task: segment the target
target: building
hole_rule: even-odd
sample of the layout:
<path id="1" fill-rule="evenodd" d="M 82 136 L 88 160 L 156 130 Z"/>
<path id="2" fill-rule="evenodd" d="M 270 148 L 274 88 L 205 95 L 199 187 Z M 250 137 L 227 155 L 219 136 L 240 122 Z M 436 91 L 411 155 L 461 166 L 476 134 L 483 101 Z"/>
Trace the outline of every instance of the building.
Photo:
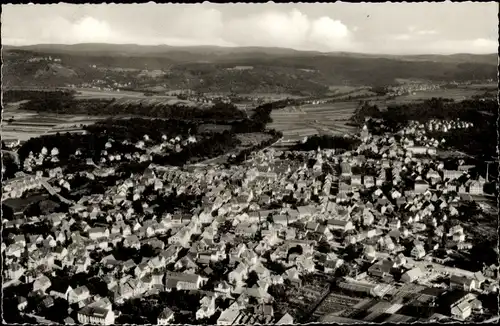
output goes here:
<path id="1" fill-rule="evenodd" d="M 294 324 L 293 321 L 294 321 L 293 318 L 290 314 L 286 313 L 281 319 L 277 321 L 276 325 L 290 325 Z"/>
<path id="2" fill-rule="evenodd" d="M 165 278 L 166 276 L 165 283 L 165 291 L 171 291 L 174 287 L 178 290 L 193 290 L 198 289 L 203 286 L 207 279 L 195 274 L 191 274 L 174 272 L 167 272 Z"/>
<path id="3" fill-rule="evenodd" d="M 354 229 L 354 227 L 351 221 L 341 220 L 335 219 L 331 219 L 329 220 L 328 221 L 328 225 L 330 229 L 335 230 L 346 231 Z"/>
<path id="4" fill-rule="evenodd" d="M 472 312 L 472 308 L 470 303 L 465 301 L 461 301 L 451 306 L 451 315 L 456 318 L 461 319 L 465 319 L 470 316 Z"/>
<path id="5" fill-rule="evenodd" d="M 86 306 L 79 311 L 77 317 L 79 322 L 83 324 L 104 325 L 113 325 L 115 322 L 115 317 L 114 313 L 112 309 L 108 309 L 97 307 Z"/>
<path id="6" fill-rule="evenodd" d="M 472 291 L 475 287 L 475 280 L 466 277 L 454 275 L 452 275 L 450 279 L 450 288 L 453 289 L 458 289 L 464 291 Z"/>
<path id="7" fill-rule="evenodd" d="M 429 184 L 424 180 L 416 180 L 414 186 L 414 192 L 417 193 L 423 193 L 429 188 Z"/>
<path id="8" fill-rule="evenodd" d="M 460 178 L 464 173 L 463 171 L 451 170 L 443 170 L 443 179 L 446 180 L 455 180 Z"/>
<path id="9" fill-rule="evenodd" d="M 170 308 L 166 307 L 165 307 L 162 312 L 158 315 L 157 320 L 157 324 L 160 325 L 167 325 L 173 322 L 175 316 L 173 311 Z"/>
<path id="10" fill-rule="evenodd" d="M 346 162 L 342 162 L 340 165 L 341 171 L 341 177 L 345 177 L 346 178 L 351 177 L 352 173 L 351 166 L 350 164 Z"/>
<path id="11" fill-rule="evenodd" d="M 416 267 L 404 273 L 401 277 L 401 281 L 408 283 L 414 282 L 415 281 L 419 279 L 423 274 L 420 268 L 418 267 Z"/>
<path id="12" fill-rule="evenodd" d="M 420 259 L 424 257 L 425 255 L 425 250 L 423 246 L 424 245 L 418 244 L 414 246 L 414 247 L 411 251 L 411 256 L 415 258 L 416 259 Z"/>
<path id="13" fill-rule="evenodd" d="M 362 176 L 360 175 L 352 175 L 351 180 L 351 185 L 354 186 L 361 186 L 362 182 Z"/>
<path id="14" fill-rule="evenodd" d="M 480 195 L 484 194 L 484 182 L 478 181 L 472 181 L 469 186 L 469 193 L 472 194 L 476 195 Z"/>

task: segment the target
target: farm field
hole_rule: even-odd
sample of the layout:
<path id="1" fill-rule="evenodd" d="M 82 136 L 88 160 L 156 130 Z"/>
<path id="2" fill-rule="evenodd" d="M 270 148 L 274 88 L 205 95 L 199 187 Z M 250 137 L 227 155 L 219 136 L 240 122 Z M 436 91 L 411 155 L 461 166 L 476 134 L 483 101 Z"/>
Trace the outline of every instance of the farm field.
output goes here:
<path id="1" fill-rule="evenodd" d="M 43 114 L 13 110 L 4 114 L 4 119 L 2 122 L 2 139 L 19 139 L 20 141 L 24 141 L 47 134 L 71 132 L 82 132 L 80 125 L 87 125 L 92 124 L 99 120 L 106 118 L 105 116 L 93 117 L 95 116 L 69 115 Z"/>
<path id="2" fill-rule="evenodd" d="M 359 105 L 356 101 L 343 102 L 317 105 L 310 104 L 301 106 L 290 107 L 280 110 L 272 111 L 271 116 L 273 122 L 268 125 L 268 128 L 277 130 L 283 132 L 284 137 L 283 142 L 291 142 L 300 140 L 307 136 L 318 134 L 334 134 L 341 135 L 352 132 L 356 129 L 345 124 Z"/>
<path id="3" fill-rule="evenodd" d="M 330 293 L 322 302 L 317 308 L 314 312 L 312 316 L 312 321 L 316 321 L 323 316 L 334 313 L 337 313 L 354 306 L 358 304 L 363 301 L 363 299 L 339 294 L 335 293 Z"/>
<path id="4" fill-rule="evenodd" d="M 93 98 L 119 98 L 128 97 L 137 98 L 141 98 L 145 97 L 142 92 L 124 91 L 102 90 L 90 88 L 71 88 L 71 90 L 75 90 L 77 92 L 75 95 L 76 98 L 84 98 L 88 99 Z"/>

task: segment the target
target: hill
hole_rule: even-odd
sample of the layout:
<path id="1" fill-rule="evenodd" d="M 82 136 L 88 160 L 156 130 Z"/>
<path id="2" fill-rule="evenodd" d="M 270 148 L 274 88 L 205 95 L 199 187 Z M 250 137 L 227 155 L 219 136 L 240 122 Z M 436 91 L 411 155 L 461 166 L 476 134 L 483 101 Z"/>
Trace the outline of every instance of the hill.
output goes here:
<path id="1" fill-rule="evenodd" d="M 334 53 L 306 52 L 289 49 L 253 47 L 232 48 L 211 46 L 177 47 L 164 45 L 146 46 L 131 44 L 87 44 L 55 45 L 36 45 L 20 47 L 4 46 L 4 86 L 59 86 L 87 84 L 96 84 L 98 80 L 108 84 L 133 83 L 132 88 L 143 89 L 158 86 L 169 89 L 191 89 L 204 92 L 270 93 L 311 94 L 324 94 L 330 85 L 373 86 L 383 86 L 395 84 L 397 79 L 415 79 L 442 82 L 496 79 L 497 72 L 497 55 L 474 55 L 470 54 L 401 56 L 346 53 Z M 156 74 L 140 73 L 144 70 L 157 70 L 163 73 Z"/>

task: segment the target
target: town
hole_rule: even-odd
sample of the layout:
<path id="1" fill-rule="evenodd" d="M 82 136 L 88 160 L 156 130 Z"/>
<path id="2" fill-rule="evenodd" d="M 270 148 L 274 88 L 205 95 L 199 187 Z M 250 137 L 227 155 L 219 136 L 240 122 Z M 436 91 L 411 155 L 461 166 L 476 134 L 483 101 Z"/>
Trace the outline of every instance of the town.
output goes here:
<path id="1" fill-rule="evenodd" d="M 497 316 L 498 265 L 461 263 L 479 240 L 463 222 L 470 218 L 472 204 L 476 213 L 494 219 L 485 203 L 485 179 L 472 173 L 474 167 L 459 161 L 453 166 L 439 158 L 436 150 L 445 147 L 445 141 L 426 136 L 434 130 L 470 129 L 473 123 L 456 120 L 432 120 L 425 123 L 411 122 L 396 133 L 384 132 L 383 122 L 368 118 L 357 136 L 359 144 L 355 150 L 318 149 L 314 151 L 277 151 L 273 147 L 252 153 L 240 165 L 200 164 L 171 167 L 153 164 L 150 156 L 133 153 L 111 154 L 115 142 L 110 137 L 97 163 L 87 158 L 76 147 L 74 155 L 85 162 L 86 167 L 75 173 L 62 173 L 56 148 L 44 148 L 21 162 L 25 170 L 3 184 L 2 207 L 11 207 L 11 218 L 3 217 L 4 303 L 16 311 L 19 318 L 33 318 L 40 322 L 111 324 L 120 323 L 247 324 L 261 323 L 290 324 L 314 321 L 339 322 L 483 321 Z M 66 209 L 48 209 L 47 214 L 27 214 L 25 200 L 47 192 Z M 160 146 L 145 135 L 135 148 L 178 147 L 197 141 L 195 137 L 162 137 Z M 118 173 L 118 166 L 125 160 L 150 164 L 140 173 Z M 104 186 L 101 192 L 89 193 L 77 189 L 69 200 L 67 194 L 82 184 L 82 178 Z"/>
<path id="2" fill-rule="evenodd" d="M 2 272 L 2 322 L 15 325 L 268 325 L 398 323 L 497 323 L 500 319 L 500 262 L 498 212 L 499 179 L 498 122 L 498 2 L 448 2 L 438 3 L 356 3 L 180 4 L 2 4 L 1 238 Z"/>

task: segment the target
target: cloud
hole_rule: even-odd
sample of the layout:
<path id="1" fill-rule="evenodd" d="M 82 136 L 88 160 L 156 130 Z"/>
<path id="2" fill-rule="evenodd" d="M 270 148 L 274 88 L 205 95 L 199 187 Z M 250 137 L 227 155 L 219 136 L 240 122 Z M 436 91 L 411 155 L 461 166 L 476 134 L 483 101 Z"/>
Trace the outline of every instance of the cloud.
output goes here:
<path id="1" fill-rule="evenodd" d="M 70 30 L 70 34 L 75 42 L 79 43 L 92 42 L 107 42 L 114 41 L 121 38 L 120 36 L 115 33 L 105 21 L 101 21 L 96 19 L 92 17 L 85 17 L 72 25 Z"/>
<path id="2" fill-rule="evenodd" d="M 270 11 L 251 15 L 242 18 L 230 19 L 226 26 L 224 35 L 224 39 L 233 43 L 243 46 L 264 46 L 287 47 L 304 50 L 309 50 L 313 49 L 327 51 L 343 50 L 353 47 L 352 34 L 348 27 L 338 20 L 325 16 L 313 19 L 296 9 L 286 12 Z"/>
<path id="3" fill-rule="evenodd" d="M 496 53 L 498 49 L 498 40 L 478 38 L 473 40 L 442 40 L 429 43 L 426 47 L 426 50 L 435 53 L 451 54 L 456 53 Z"/>
<path id="4" fill-rule="evenodd" d="M 411 39 L 411 35 L 409 34 L 397 34 L 392 37 L 395 40 L 409 40 Z"/>
<path id="5" fill-rule="evenodd" d="M 496 51 L 498 48 L 499 44 L 498 40 L 494 40 L 481 38 L 478 38 L 472 42 L 473 47 L 488 49 L 492 52 L 496 52 Z"/>
<path id="6" fill-rule="evenodd" d="M 433 35 L 438 34 L 438 32 L 434 30 L 420 30 L 416 32 L 416 34 L 421 35 Z"/>

